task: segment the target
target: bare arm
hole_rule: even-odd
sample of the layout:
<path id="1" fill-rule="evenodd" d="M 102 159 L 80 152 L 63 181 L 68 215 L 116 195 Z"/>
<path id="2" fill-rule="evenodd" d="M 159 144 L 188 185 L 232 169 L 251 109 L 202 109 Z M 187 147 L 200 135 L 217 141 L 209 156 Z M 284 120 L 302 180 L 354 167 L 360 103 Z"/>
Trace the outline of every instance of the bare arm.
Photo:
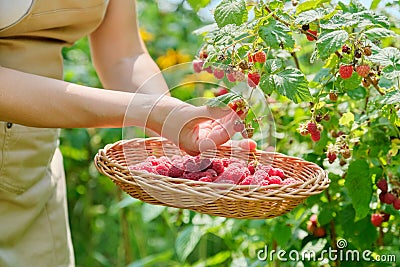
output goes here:
<path id="1" fill-rule="evenodd" d="M 162 94 L 168 92 L 168 88 L 162 76 L 158 67 L 148 53 L 140 36 L 138 24 L 136 16 L 136 7 L 135 0 L 110 0 L 105 18 L 100 26 L 90 36 L 91 51 L 94 65 L 101 80 L 105 88 L 134 92 L 153 94 Z"/>

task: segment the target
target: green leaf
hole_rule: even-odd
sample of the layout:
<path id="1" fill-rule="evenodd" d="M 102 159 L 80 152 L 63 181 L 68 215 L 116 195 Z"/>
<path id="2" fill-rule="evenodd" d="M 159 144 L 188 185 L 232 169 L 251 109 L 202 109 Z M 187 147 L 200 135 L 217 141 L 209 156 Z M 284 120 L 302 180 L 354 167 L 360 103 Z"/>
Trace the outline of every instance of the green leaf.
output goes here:
<path id="1" fill-rule="evenodd" d="M 205 104 L 208 106 L 213 107 L 226 107 L 227 104 L 237 99 L 241 99 L 240 95 L 229 92 L 229 93 L 219 96 L 218 97 L 209 99 Z"/>
<path id="2" fill-rule="evenodd" d="M 340 48 L 342 47 L 342 46 L 347 40 L 349 36 L 347 32 L 344 30 L 338 30 L 336 31 L 330 32 L 326 34 L 321 35 L 318 39 L 316 43 L 319 55 L 320 55 L 321 59 L 325 59 L 329 57 L 329 56 Z"/>
<path id="3" fill-rule="evenodd" d="M 200 8 L 203 8 L 207 6 L 210 2 L 210 0 L 187 0 L 187 1 L 190 5 L 196 12 L 199 11 Z"/>
<path id="4" fill-rule="evenodd" d="M 388 47 L 381 50 L 376 54 L 369 57 L 370 58 L 368 59 L 374 63 L 384 66 L 393 65 L 393 66 L 400 65 L 400 51 L 396 48 L 392 47 Z"/>
<path id="5" fill-rule="evenodd" d="M 306 244 L 305 245 L 300 253 L 300 255 L 304 255 L 306 258 L 308 254 L 309 256 L 316 255 L 323 250 L 327 242 L 328 241 L 324 238 L 320 239 L 313 240 L 311 241 Z M 312 259 L 311 257 L 310 259 Z"/>
<path id="6" fill-rule="evenodd" d="M 273 239 L 276 240 L 279 246 L 284 247 L 290 239 L 291 237 L 291 228 L 287 225 L 284 223 L 279 223 L 277 224 L 276 224 L 273 230 L 272 235 Z"/>
<path id="7" fill-rule="evenodd" d="M 283 63 L 281 59 L 267 59 L 265 63 L 265 69 L 266 69 L 268 73 L 274 73 L 283 68 Z"/>
<path id="8" fill-rule="evenodd" d="M 392 31 L 388 29 L 377 27 L 379 28 L 373 28 L 368 30 L 364 32 L 365 35 L 371 39 L 378 39 L 388 37 L 392 37 L 397 35 Z"/>
<path id="9" fill-rule="evenodd" d="M 188 225 L 182 232 L 180 232 L 176 240 L 175 244 L 175 248 L 177 255 L 181 261 L 185 261 L 186 259 L 194 249 L 200 240 L 203 234 L 199 226 Z"/>
<path id="10" fill-rule="evenodd" d="M 371 10 L 375 10 L 378 6 L 381 1 L 382 0 L 373 0 L 370 7 Z"/>
<path id="11" fill-rule="evenodd" d="M 343 13 L 343 11 L 338 11 L 332 18 L 325 20 L 324 20 L 320 23 L 320 27 L 324 29 L 336 30 L 337 29 L 342 27 L 346 27 L 351 26 L 357 23 L 357 21 L 356 21 L 351 13 Z"/>
<path id="12" fill-rule="evenodd" d="M 260 87 L 265 93 L 269 94 L 276 90 L 280 94 L 287 97 L 295 103 L 310 101 L 312 100 L 311 94 L 310 94 L 307 81 L 304 75 L 300 70 L 290 67 L 289 67 L 284 70 L 272 75 L 262 75 L 260 82 Z"/>
<path id="13" fill-rule="evenodd" d="M 289 28 L 283 24 L 273 19 L 270 19 L 267 25 L 260 26 L 259 33 L 260 38 L 264 41 L 266 45 L 272 48 L 279 49 L 280 49 L 282 43 L 285 48 L 293 48 L 295 43 L 293 37 L 289 33 L 291 32 Z"/>
<path id="14" fill-rule="evenodd" d="M 339 124 L 345 126 L 350 127 L 353 123 L 355 118 L 353 113 L 351 112 L 347 112 L 343 114 L 339 120 Z"/>
<path id="15" fill-rule="evenodd" d="M 356 73 L 358 72 L 353 72 L 351 77 L 347 79 L 343 79 L 341 83 L 341 84 L 346 91 L 349 90 L 355 89 L 355 88 L 359 87 L 362 78 Z"/>
<path id="16" fill-rule="evenodd" d="M 372 194 L 372 184 L 371 179 L 369 175 L 369 167 L 368 163 L 364 160 L 356 160 L 350 163 L 346 177 L 345 186 L 349 193 L 349 195 L 352 200 L 352 204 L 355 210 L 356 214 L 355 221 L 359 220 L 367 216 L 370 209 L 369 205 L 371 200 Z"/>
<path id="17" fill-rule="evenodd" d="M 364 87 L 360 86 L 357 87 L 346 91 L 349 96 L 353 99 L 356 100 L 360 100 L 365 98 L 367 94 L 366 89 Z"/>
<path id="18" fill-rule="evenodd" d="M 142 213 L 143 221 L 146 222 L 146 223 L 151 221 L 158 217 L 165 209 L 166 208 L 165 206 L 153 205 L 145 203 L 142 206 Z"/>
<path id="19" fill-rule="evenodd" d="M 399 104 L 400 102 L 400 92 L 399 90 L 395 90 L 390 92 L 389 92 L 385 95 L 381 101 L 381 104 Z"/>
<path id="20" fill-rule="evenodd" d="M 248 13 L 247 12 L 246 5 L 244 0 L 222 0 L 216 8 L 214 14 L 214 18 L 219 27 L 221 28 L 226 25 L 231 24 L 240 25 L 247 20 Z"/>
<path id="21" fill-rule="evenodd" d="M 324 17 L 325 16 L 325 12 L 324 9 L 320 8 L 317 8 L 317 9 L 304 12 L 298 15 L 298 16 L 295 20 L 295 24 L 300 25 L 308 24 L 316 20 L 318 20 Z"/>
<path id="22" fill-rule="evenodd" d="M 301 13 L 309 10 L 313 10 L 317 8 L 319 6 L 324 3 L 330 2 L 330 0 L 307 0 L 309 1 L 305 1 L 299 4 L 296 9 L 296 14 L 300 14 Z"/>
<path id="23" fill-rule="evenodd" d="M 354 19 L 358 21 L 359 21 L 358 27 L 362 27 L 379 25 L 385 28 L 389 28 L 390 27 L 390 23 L 387 17 L 382 15 L 378 15 L 374 13 L 376 12 L 370 11 L 364 11 L 354 14 L 355 18 Z"/>

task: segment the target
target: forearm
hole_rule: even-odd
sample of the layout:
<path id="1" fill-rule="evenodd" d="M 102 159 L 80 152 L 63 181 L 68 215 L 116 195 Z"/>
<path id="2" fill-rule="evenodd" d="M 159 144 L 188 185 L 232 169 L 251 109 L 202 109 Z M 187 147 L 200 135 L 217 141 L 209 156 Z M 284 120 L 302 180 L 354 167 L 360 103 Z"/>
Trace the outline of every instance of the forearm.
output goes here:
<path id="1" fill-rule="evenodd" d="M 47 78 L 0 67 L 0 120 L 12 122 L 28 126 L 52 128 L 104 127 L 141 126 L 146 126 L 159 133 L 159 127 L 164 115 L 177 106 L 186 104 L 174 98 L 164 97 L 159 101 L 160 97 L 156 95 L 150 95 L 136 94 L 118 91 L 98 89 L 69 83 L 63 81 Z M 126 113 L 126 111 L 135 111 Z"/>

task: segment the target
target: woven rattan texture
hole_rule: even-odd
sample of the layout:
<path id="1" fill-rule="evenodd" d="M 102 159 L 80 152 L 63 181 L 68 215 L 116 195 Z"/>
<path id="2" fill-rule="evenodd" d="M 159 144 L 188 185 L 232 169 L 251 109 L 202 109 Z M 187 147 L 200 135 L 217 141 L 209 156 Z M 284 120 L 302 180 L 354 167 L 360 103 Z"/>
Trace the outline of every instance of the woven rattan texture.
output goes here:
<path id="1" fill-rule="evenodd" d="M 163 156 L 184 155 L 185 153 L 172 143 L 162 138 L 149 138 L 143 139 L 139 138 L 130 140 L 124 140 L 108 145 L 104 149 L 100 149 L 95 158 L 95 165 L 100 172 L 109 177 L 124 191 L 133 197 L 152 204 L 189 209 L 202 213 L 230 218 L 259 219 L 276 217 L 287 213 L 303 202 L 309 196 L 319 194 L 328 187 L 330 182 L 325 171 L 315 164 L 296 157 L 292 157 L 277 153 L 258 151 L 254 153 L 221 145 L 217 150 L 208 151 L 202 154 L 205 157 L 234 157 L 247 161 L 256 158 L 262 164 L 280 168 L 285 171 L 285 176 L 297 179 L 299 183 L 288 185 L 251 186 L 209 183 L 169 177 L 136 171 L 129 170 L 129 166 L 145 161 L 147 157 L 153 155 L 157 157 Z"/>

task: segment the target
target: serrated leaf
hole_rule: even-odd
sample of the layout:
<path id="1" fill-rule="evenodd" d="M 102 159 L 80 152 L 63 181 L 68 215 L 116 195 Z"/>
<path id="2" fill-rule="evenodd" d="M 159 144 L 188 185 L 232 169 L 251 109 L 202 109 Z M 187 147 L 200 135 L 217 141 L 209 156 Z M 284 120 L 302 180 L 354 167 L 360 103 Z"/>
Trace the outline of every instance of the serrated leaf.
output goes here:
<path id="1" fill-rule="evenodd" d="M 342 46 L 347 40 L 349 36 L 347 32 L 344 30 L 338 30 L 336 31 L 330 32 L 326 34 L 321 35 L 318 39 L 316 43 L 319 55 L 320 55 L 321 59 L 325 59 L 329 57 L 329 56 L 340 48 L 342 47 Z"/>
<path id="2" fill-rule="evenodd" d="M 226 107 L 227 104 L 237 99 L 241 99 L 240 95 L 232 93 L 230 93 L 230 92 L 223 95 L 207 100 L 206 105 L 212 107 Z"/>
<path id="3" fill-rule="evenodd" d="M 358 21 L 359 21 L 358 27 L 362 27 L 378 25 L 379 25 L 385 28 L 389 28 L 390 27 L 390 23 L 387 17 L 380 15 L 375 14 L 373 11 L 363 11 L 355 14 L 354 15 L 354 19 Z"/>
<path id="4" fill-rule="evenodd" d="M 280 94 L 287 97 L 295 103 L 311 101 L 312 99 L 308 86 L 308 82 L 305 77 L 303 73 L 299 70 L 291 67 L 286 68 L 286 69 L 275 74 L 267 75 L 262 75 L 260 82 L 260 87 L 265 93 L 269 94 L 275 90 Z"/>
<path id="5" fill-rule="evenodd" d="M 357 23 L 356 19 L 355 21 L 352 14 L 350 13 L 343 13 L 342 11 L 338 11 L 338 13 L 332 16 L 332 18 L 325 20 L 320 23 L 320 27 L 324 29 L 328 29 L 333 30 L 343 27 L 346 27 L 351 26 Z"/>
<path id="6" fill-rule="evenodd" d="M 286 48 L 293 48 L 295 43 L 293 37 L 289 33 L 291 32 L 289 28 L 283 24 L 273 19 L 272 19 L 267 23 L 269 24 L 261 26 L 259 30 L 259 34 L 260 38 L 264 41 L 266 45 L 272 48 L 279 49 L 281 44 Z"/>
<path id="7" fill-rule="evenodd" d="M 283 64 L 282 60 L 278 59 L 267 59 L 265 63 L 265 68 L 269 74 L 274 73 L 283 68 Z"/>
<path id="8" fill-rule="evenodd" d="M 371 39 L 378 39 L 388 37 L 392 37 L 397 35 L 392 31 L 388 29 L 382 28 L 373 28 L 364 32 L 365 35 Z"/>
<path id="9" fill-rule="evenodd" d="M 343 79 L 341 83 L 343 88 L 347 91 L 347 90 L 351 90 L 356 88 L 359 87 L 362 78 L 356 73 L 358 72 L 353 72 L 351 77 L 347 79 Z"/>
<path id="10" fill-rule="evenodd" d="M 323 3 L 326 3 L 331 1 L 329 0 L 310 0 L 300 3 L 296 8 L 296 14 L 299 14 L 306 11 L 315 9 Z"/>
<path id="11" fill-rule="evenodd" d="M 209 24 L 197 29 L 193 31 L 193 34 L 198 35 L 200 35 L 214 31 L 218 29 L 218 25 L 215 23 L 211 23 L 213 24 Z"/>
<path id="12" fill-rule="evenodd" d="M 376 54 L 369 57 L 367 58 L 374 63 L 379 64 L 383 66 L 393 65 L 394 66 L 396 65 L 400 65 L 400 51 L 397 49 L 393 47 L 389 47 L 382 49 Z"/>
<path id="13" fill-rule="evenodd" d="M 371 200 L 372 194 L 372 184 L 371 179 L 369 175 L 369 167 L 368 163 L 364 160 L 356 160 L 350 163 L 346 177 L 345 186 L 349 193 L 349 195 L 352 200 L 352 204 L 355 210 L 356 214 L 356 221 L 366 217 L 369 213 L 370 209 L 369 205 Z"/>
<path id="14" fill-rule="evenodd" d="M 187 1 L 192 8 L 197 12 L 200 8 L 203 8 L 207 6 L 210 2 L 210 0 L 187 0 Z"/>
<path id="15" fill-rule="evenodd" d="M 385 95 L 381 101 L 381 104 L 399 104 L 400 102 L 400 92 L 399 90 L 395 90 L 390 92 L 389 92 Z"/>
<path id="16" fill-rule="evenodd" d="M 188 225 L 182 232 L 180 232 L 177 238 L 175 243 L 175 247 L 177 255 L 181 261 L 185 261 L 186 259 L 194 249 L 200 240 L 203 234 L 199 226 Z"/>
<path id="17" fill-rule="evenodd" d="M 299 14 L 295 20 L 295 24 L 301 25 L 308 24 L 316 20 L 318 20 L 324 17 L 325 14 L 324 9 L 320 8 L 318 8 L 314 10 L 310 10 Z"/>
<path id="18" fill-rule="evenodd" d="M 246 5 L 244 0 L 222 0 L 219 4 L 215 9 L 214 18 L 216 22 L 220 28 L 224 27 L 226 25 L 231 24 L 240 25 L 247 20 L 247 12 Z"/>
<path id="19" fill-rule="evenodd" d="M 350 127 L 353 123 L 355 118 L 353 113 L 351 112 L 347 112 L 343 114 L 339 120 L 339 124 L 345 126 Z"/>

